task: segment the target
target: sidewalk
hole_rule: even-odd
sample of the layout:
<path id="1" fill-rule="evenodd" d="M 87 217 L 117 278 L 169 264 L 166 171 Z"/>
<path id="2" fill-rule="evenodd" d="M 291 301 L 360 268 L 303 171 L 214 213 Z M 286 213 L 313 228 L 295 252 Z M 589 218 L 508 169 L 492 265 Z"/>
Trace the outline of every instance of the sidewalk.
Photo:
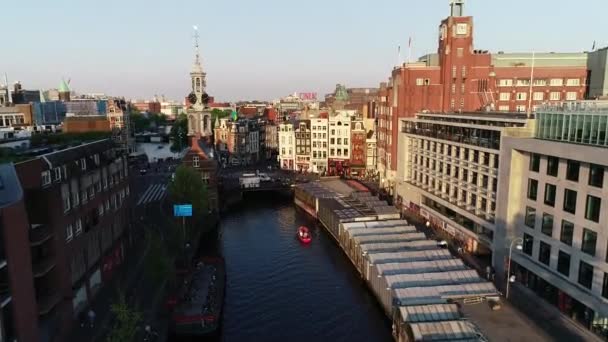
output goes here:
<path id="1" fill-rule="evenodd" d="M 83 328 L 79 321 L 75 322 L 73 330 L 70 335 L 70 341 L 80 342 L 89 341 L 95 341 L 102 334 L 107 327 L 112 315 L 111 310 L 111 306 L 117 297 L 119 290 L 124 292 L 128 289 L 132 289 L 141 274 L 142 266 L 145 258 L 144 247 L 145 242 L 141 240 L 132 248 L 128 248 L 128 252 L 125 257 L 125 261 L 119 270 L 109 282 L 105 283 L 93 300 L 91 305 L 83 311 L 85 316 L 90 307 L 96 314 L 96 324 L 91 328 L 87 323 Z"/>
<path id="2" fill-rule="evenodd" d="M 508 300 L 503 297 L 501 301 L 506 301 L 510 311 L 514 312 L 523 316 L 530 322 L 530 328 L 541 330 L 555 341 L 566 341 L 570 342 L 585 341 L 602 341 L 595 334 L 581 327 L 571 319 L 562 314 L 559 310 L 536 295 L 531 291 L 519 283 L 513 283 L 510 287 L 510 295 Z M 485 277 L 485 271 L 487 264 L 471 255 L 467 253 L 458 253 L 454 250 L 454 246 L 449 240 L 451 252 L 457 257 L 461 258 L 468 266 L 477 270 L 481 277 Z M 405 213 L 404 217 L 407 221 L 416 226 L 418 230 L 424 232 L 429 236 L 448 239 L 447 234 L 442 234 L 431 228 L 426 227 L 424 219 L 416 217 L 409 213 Z M 504 287 L 494 284 L 499 288 Z"/>

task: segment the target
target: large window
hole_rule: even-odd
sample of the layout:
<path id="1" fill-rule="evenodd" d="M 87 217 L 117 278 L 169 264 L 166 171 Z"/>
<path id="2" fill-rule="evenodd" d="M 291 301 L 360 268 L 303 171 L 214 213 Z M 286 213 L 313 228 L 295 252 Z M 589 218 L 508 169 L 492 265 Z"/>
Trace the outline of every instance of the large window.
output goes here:
<path id="1" fill-rule="evenodd" d="M 556 190 L 556 186 L 552 184 L 547 184 L 545 186 L 544 204 L 554 207 L 555 206 Z"/>
<path id="2" fill-rule="evenodd" d="M 580 163 L 576 161 L 568 160 L 567 162 L 567 166 L 566 179 L 567 179 L 571 181 L 578 182 L 579 178 L 579 175 Z"/>
<path id="3" fill-rule="evenodd" d="M 532 207 L 526 207 L 525 224 L 527 226 L 531 228 L 533 228 L 535 227 L 535 223 L 536 209 Z"/>
<path id="4" fill-rule="evenodd" d="M 523 240 L 522 249 L 523 253 L 528 254 L 526 255 L 532 256 L 534 240 L 533 236 L 532 236 L 525 233 L 523 235 Z"/>
<path id="5" fill-rule="evenodd" d="M 589 185 L 601 188 L 603 187 L 604 172 L 604 168 L 603 166 L 591 164 L 590 166 L 589 179 Z"/>
<path id="6" fill-rule="evenodd" d="M 581 260 L 579 266 L 578 283 L 585 287 L 589 289 L 591 289 L 593 280 L 593 274 L 594 270 L 592 266 L 588 264 Z"/>
<path id="7" fill-rule="evenodd" d="M 566 276 L 569 276 L 570 270 L 570 255 L 562 251 L 559 251 L 558 256 L 558 261 L 557 268 L 558 272 Z"/>
<path id="8" fill-rule="evenodd" d="M 590 195 L 588 195 L 586 201 L 585 218 L 592 221 L 597 222 L 599 222 L 600 211 L 601 205 L 601 198 Z"/>
<path id="9" fill-rule="evenodd" d="M 583 236 L 582 240 L 581 249 L 583 252 L 588 254 L 592 256 L 595 256 L 596 251 L 597 233 L 591 230 L 584 228 L 583 231 Z"/>
<path id="10" fill-rule="evenodd" d="M 604 298 L 608 298 L 608 273 L 604 273 L 603 283 L 602 288 L 602 295 Z"/>
<path id="11" fill-rule="evenodd" d="M 550 262 L 551 249 L 551 245 L 546 243 L 542 241 L 540 241 L 539 251 L 539 255 L 538 258 L 540 262 L 548 266 L 549 266 Z"/>
<path id="12" fill-rule="evenodd" d="M 528 192 L 527 194 L 528 198 L 535 201 L 537 198 L 538 185 L 538 181 L 534 179 L 529 179 L 528 182 Z"/>
<path id="13" fill-rule="evenodd" d="M 575 214 L 576 210 L 576 204 L 577 192 L 573 190 L 567 189 L 565 189 L 564 196 L 563 210 L 570 213 Z"/>
<path id="14" fill-rule="evenodd" d="M 558 174 L 559 162 L 559 158 L 550 156 L 548 156 L 547 159 L 547 175 L 553 176 L 557 176 Z"/>
<path id="15" fill-rule="evenodd" d="M 560 241 L 570 246 L 572 246 L 574 228 L 574 224 L 571 222 L 564 220 L 562 220 L 561 230 L 560 237 Z"/>
<path id="16" fill-rule="evenodd" d="M 548 214 L 544 213 L 542 218 L 542 222 L 541 231 L 544 235 L 552 236 L 554 219 L 553 215 Z"/>
<path id="17" fill-rule="evenodd" d="M 531 153 L 530 160 L 529 169 L 530 171 L 539 172 L 540 166 L 540 155 L 535 153 L 533 153 L 532 155 Z"/>

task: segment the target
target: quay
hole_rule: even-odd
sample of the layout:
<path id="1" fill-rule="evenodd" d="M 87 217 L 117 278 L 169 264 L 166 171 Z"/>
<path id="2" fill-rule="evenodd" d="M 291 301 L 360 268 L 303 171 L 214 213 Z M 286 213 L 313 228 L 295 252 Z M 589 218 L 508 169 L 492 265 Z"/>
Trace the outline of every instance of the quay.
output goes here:
<path id="1" fill-rule="evenodd" d="M 373 195 L 363 186 L 357 182 L 332 179 L 299 184 L 294 188 L 294 201 L 297 206 L 319 221 L 324 228 L 340 247 L 364 280 L 392 323 L 392 336 L 398 342 L 435 340 L 448 341 L 483 341 L 487 339 L 475 320 L 491 311 L 488 302 L 497 303 L 500 295 L 494 285 L 438 244 L 435 240 L 429 239 L 406 221 L 401 219 L 397 209 Z M 485 306 L 487 313 L 478 308 L 469 310 L 468 306 Z"/>

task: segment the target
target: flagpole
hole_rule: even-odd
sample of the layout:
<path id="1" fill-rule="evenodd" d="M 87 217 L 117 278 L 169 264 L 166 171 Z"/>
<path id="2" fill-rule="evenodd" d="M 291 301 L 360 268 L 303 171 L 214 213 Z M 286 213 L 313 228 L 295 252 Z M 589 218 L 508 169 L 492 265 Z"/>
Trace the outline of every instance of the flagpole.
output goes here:
<path id="1" fill-rule="evenodd" d="M 412 39 L 410 35 L 408 45 L 408 57 L 407 62 L 409 63 L 411 62 L 411 58 L 412 48 L 411 50 L 412 44 Z"/>
<path id="2" fill-rule="evenodd" d="M 532 54 L 532 60 L 530 76 L 529 92 L 527 117 L 531 119 L 532 107 L 532 97 L 533 93 L 532 90 L 534 79 L 535 56 L 535 51 L 533 51 Z"/>
<path id="3" fill-rule="evenodd" d="M 397 64 L 396 63 L 397 67 L 400 67 L 401 61 L 401 56 L 400 45 L 398 45 L 398 49 Z"/>

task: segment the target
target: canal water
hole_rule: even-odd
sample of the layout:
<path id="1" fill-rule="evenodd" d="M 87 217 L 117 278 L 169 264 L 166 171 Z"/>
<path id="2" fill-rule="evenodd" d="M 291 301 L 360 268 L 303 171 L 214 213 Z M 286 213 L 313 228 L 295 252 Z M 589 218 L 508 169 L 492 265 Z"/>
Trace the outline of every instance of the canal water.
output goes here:
<path id="1" fill-rule="evenodd" d="M 303 212 L 295 208 L 291 198 L 268 194 L 247 197 L 240 206 L 231 210 L 222 221 L 217 246 L 218 250 L 225 258 L 227 270 L 227 285 L 223 317 L 222 340 L 226 342 L 241 341 L 391 341 L 390 324 L 374 298 L 341 250 L 328 234 Z M 299 225 L 307 225 L 312 229 L 313 241 L 307 246 L 300 243 L 295 236 L 296 230 Z"/>

